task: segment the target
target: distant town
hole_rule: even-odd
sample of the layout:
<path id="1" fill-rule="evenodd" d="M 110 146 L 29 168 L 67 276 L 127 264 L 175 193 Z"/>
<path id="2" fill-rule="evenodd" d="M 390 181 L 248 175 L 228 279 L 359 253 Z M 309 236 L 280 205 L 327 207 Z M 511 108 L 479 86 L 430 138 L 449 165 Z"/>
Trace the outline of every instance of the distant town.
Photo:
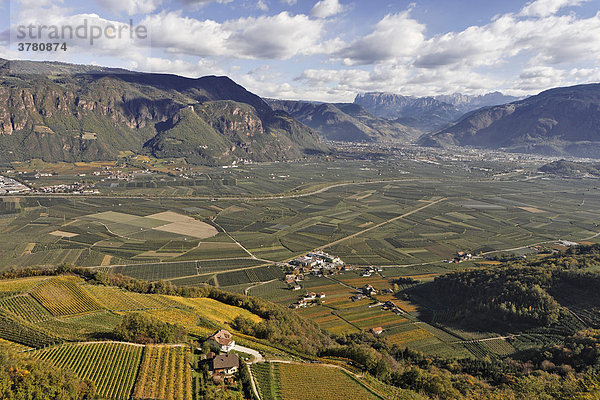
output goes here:
<path id="1" fill-rule="evenodd" d="M 7 194 L 13 194 L 26 193 L 31 191 L 31 188 L 30 188 L 15 180 L 11 178 L 0 176 L 0 195 Z"/>

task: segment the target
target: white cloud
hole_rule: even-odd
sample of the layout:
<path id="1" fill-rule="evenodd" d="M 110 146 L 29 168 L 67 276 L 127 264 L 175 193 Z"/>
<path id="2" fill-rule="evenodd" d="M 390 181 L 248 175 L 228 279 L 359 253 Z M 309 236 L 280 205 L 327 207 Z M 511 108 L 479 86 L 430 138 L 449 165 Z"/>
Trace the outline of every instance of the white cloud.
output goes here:
<path id="1" fill-rule="evenodd" d="M 425 40 L 425 26 L 414 19 L 410 18 L 410 11 L 406 11 L 398 14 L 388 14 L 382 20 L 377 23 L 372 32 L 362 38 L 356 40 L 338 52 L 337 56 L 344 59 L 345 65 L 371 64 L 397 58 L 415 56 Z"/>
<path id="2" fill-rule="evenodd" d="M 158 6 L 162 5 L 162 0 L 96 0 L 102 7 L 116 13 L 125 12 L 131 15 L 136 14 L 140 14 L 149 13 L 156 10 Z"/>
<path id="3" fill-rule="evenodd" d="M 519 76 L 518 88 L 527 91 L 538 91 L 547 88 L 559 86 L 564 80 L 567 75 L 566 71 L 561 70 L 546 66 L 537 66 L 524 69 Z"/>
<path id="4" fill-rule="evenodd" d="M 192 78 L 196 78 L 208 75 L 220 75 L 224 74 L 223 69 L 219 67 L 215 60 L 202 59 L 196 62 L 191 62 L 179 59 L 174 60 L 157 57 L 141 57 L 130 62 L 129 68 L 140 71 L 156 73 L 168 73 L 175 74 Z"/>
<path id="5" fill-rule="evenodd" d="M 338 14 L 342 12 L 344 8 L 339 2 L 338 0 L 319 0 L 314 6 L 311 11 L 311 15 L 318 18 L 327 18 Z"/>
<path id="6" fill-rule="evenodd" d="M 293 16 L 286 12 L 271 16 L 263 16 L 256 18 L 244 18 L 224 23 L 222 28 L 231 33 L 227 42 L 228 49 L 233 50 L 232 55 L 240 54 L 242 57 L 264 59 L 288 59 L 299 54 L 312 54 L 318 46 L 321 37 L 323 25 L 321 21 L 311 20 L 307 15 L 297 15 Z"/>
<path id="7" fill-rule="evenodd" d="M 538 17 L 545 17 L 556 14 L 560 9 L 567 7 L 577 6 L 589 0 L 537 0 L 529 3 L 521 10 L 520 14 L 521 16 Z"/>
<path id="8" fill-rule="evenodd" d="M 509 62 L 512 57 L 520 54 L 529 57 L 534 64 L 557 64 L 574 62 L 584 59 L 591 59 L 600 56 L 600 14 L 586 19 L 578 19 L 573 15 L 557 16 L 553 15 L 537 19 L 521 19 L 511 14 L 507 14 L 486 25 L 470 27 L 458 33 L 452 32 L 429 39 L 420 50 L 414 66 L 425 68 L 497 66 Z"/>
<path id="9" fill-rule="evenodd" d="M 178 13 L 171 12 L 158 14 L 147 17 L 142 23 L 148 26 L 152 34 L 154 47 L 163 48 L 170 52 L 199 56 L 225 56 L 234 58 L 259 59 L 287 59 L 299 54 L 309 54 L 319 47 L 323 24 L 317 20 L 312 20 L 306 15 L 297 15 L 293 16 L 286 12 L 271 16 L 252 17 L 226 21 L 222 23 L 210 20 L 200 20 L 182 16 Z"/>
<path id="10" fill-rule="evenodd" d="M 256 7 L 260 10 L 265 12 L 268 11 L 268 6 L 264 0 L 258 0 L 257 5 Z"/>

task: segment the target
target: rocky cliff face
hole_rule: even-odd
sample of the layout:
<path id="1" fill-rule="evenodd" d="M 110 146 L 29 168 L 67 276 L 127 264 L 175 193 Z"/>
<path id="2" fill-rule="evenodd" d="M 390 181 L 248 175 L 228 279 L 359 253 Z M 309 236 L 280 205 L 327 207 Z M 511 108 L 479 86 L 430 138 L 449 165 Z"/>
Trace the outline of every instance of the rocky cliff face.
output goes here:
<path id="1" fill-rule="evenodd" d="M 225 163 L 237 158 L 244 158 L 258 161 L 300 157 L 304 154 L 327 151 L 315 133 L 296 121 L 291 121 L 288 130 L 284 127 L 289 116 L 276 113 L 261 99 L 225 77 L 210 77 L 191 79 L 171 75 L 147 74 L 101 68 L 97 71 L 86 69 L 84 74 L 79 73 L 82 68 L 93 68 L 56 63 L 19 62 L 9 70 L 5 61 L 0 63 L 0 158 L 10 160 L 41 158 L 50 161 L 66 161 L 112 159 L 124 150 L 170 157 L 185 154 L 196 161 L 206 163 Z M 165 138 L 169 138 L 171 145 L 165 146 Z M 193 143 L 193 148 L 183 148 L 189 143 Z M 161 143 L 161 149 L 152 148 Z M 28 73 L 14 73 L 21 70 Z"/>
<path id="2" fill-rule="evenodd" d="M 600 158 L 600 84 L 590 84 L 549 90 L 521 101 L 509 104 L 481 109 L 468 115 L 451 127 L 431 135 L 424 136 L 420 141 L 423 145 L 442 146 L 453 145 L 492 148 L 502 148 L 512 151 L 553 155 L 570 155 Z"/>
<path id="3" fill-rule="evenodd" d="M 450 95 L 444 95 L 432 97 L 419 97 L 405 96 L 389 93 L 374 92 L 356 95 L 355 104 L 361 105 L 371 112 L 384 118 L 391 119 L 408 126 L 416 128 L 424 132 L 432 132 L 445 127 L 466 113 L 482 107 L 507 103 L 518 99 L 510 96 L 505 96 L 498 92 L 491 93 L 480 96 L 469 96 L 458 93 Z"/>

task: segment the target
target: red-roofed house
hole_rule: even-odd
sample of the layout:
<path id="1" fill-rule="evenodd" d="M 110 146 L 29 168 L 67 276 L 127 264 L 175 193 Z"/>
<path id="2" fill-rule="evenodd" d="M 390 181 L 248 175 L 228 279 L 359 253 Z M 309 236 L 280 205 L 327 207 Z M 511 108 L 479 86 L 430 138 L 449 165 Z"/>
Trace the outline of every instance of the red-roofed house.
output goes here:
<path id="1" fill-rule="evenodd" d="M 233 335 L 226 330 L 220 330 L 208 338 L 217 343 L 220 347 L 221 351 L 228 352 L 232 350 L 235 345 L 235 341 L 233 339 Z"/>

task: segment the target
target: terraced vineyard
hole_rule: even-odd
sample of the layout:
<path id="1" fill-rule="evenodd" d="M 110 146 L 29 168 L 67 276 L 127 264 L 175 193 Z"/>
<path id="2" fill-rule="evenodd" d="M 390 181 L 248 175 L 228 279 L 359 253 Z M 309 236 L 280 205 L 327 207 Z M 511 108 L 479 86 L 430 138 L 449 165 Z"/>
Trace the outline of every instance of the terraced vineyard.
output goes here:
<path id="1" fill-rule="evenodd" d="M 81 287 L 75 280 L 63 277 L 58 277 L 44 282 L 36 287 L 31 291 L 31 295 L 37 300 L 49 311 L 56 316 L 60 316 L 78 314 L 99 310 L 103 307 L 86 292 Z"/>
<path id="2" fill-rule="evenodd" d="M 277 400 L 281 398 L 280 394 L 279 381 L 278 364 L 270 363 L 260 363 L 251 365 L 251 370 L 257 386 L 261 400 Z"/>
<path id="3" fill-rule="evenodd" d="M 238 315 L 251 320 L 256 323 L 262 322 L 262 318 L 244 309 L 222 303 L 216 300 L 207 298 L 194 298 L 166 297 L 168 298 L 186 307 L 190 307 L 195 314 L 202 317 L 216 321 L 222 324 L 231 323 Z"/>
<path id="4" fill-rule="evenodd" d="M 25 321 L 20 321 L 12 317 L 0 309 L 0 338 L 34 348 L 39 348 L 61 342 L 62 340 L 45 333 L 35 326 L 25 323 Z"/>
<path id="5" fill-rule="evenodd" d="M 338 400 L 382 400 L 382 398 L 364 385 L 356 378 L 351 376 L 346 372 L 338 368 L 319 365 L 307 365 L 280 363 L 274 364 L 264 363 L 251 366 L 262 400 L 305 400 L 309 399 Z"/>
<path id="6" fill-rule="evenodd" d="M 37 322 L 45 320 L 51 317 L 51 314 L 37 301 L 28 294 L 22 295 L 0 299 L 0 307 L 19 317 L 31 322 Z"/>
<path id="7" fill-rule="evenodd" d="M 33 277 L 29 278 L 14 279 L 6 280 L 2 280 L 0 283 L 0 297 L 9 296 L 25 292 L 38 284 L 43 281 L 49 279 L 46 277 Z"/>
<path id="8" fill-rule="evenodd" d="M 69 317 L 55 318 L 43 321 L 37 324 L 40 327 L 44 328 L 53 333 L 69 340 L 76 340 L 83 341 L 97 338 L 99 336 L 106 336 L 121 322 L 122 317 L 108 311 L 99 311 L 99 312 Z"/>
<path id="9" fill-rule="evenodd" d="M 161 308 L 175 307 L 180 306 L 178 303 L 163 296 L 158 295 L 142 294 L 131 292 L 114 287 L 109 287 L 97 285 L 87 285 L 83 288 L 103 306 L 107 309 L 114 311 L 128 311 Z"/>
<path id="10" fill-rule="evenodd" d="M 145 347 L 142 361 L 137 382 L 134 391 L 134 397 L 145 399 L 149 398 L 153 399 L 170 400 L 191 400 L 192 396 L 192 381 L 191 368 L 189 360 L 190 355 L 188 347 L 178 346 L 166 346 L 150 345 Z"/>
<path id="11" fill-rule="evenodd" d="M 35 353 L 36 358 L 53 362 L 57 367 L 68 368 L 75 372 L 82 379 L 90 379 L 96 386 L 98 395 L 103 398 L 114 400 L 124 400 L 130 398 L 131 392 L 134 385 L 142 354 L 143 346 L 123 343 L 92 343 L 88 344 L 69 344 L 42 350 Z"/>

